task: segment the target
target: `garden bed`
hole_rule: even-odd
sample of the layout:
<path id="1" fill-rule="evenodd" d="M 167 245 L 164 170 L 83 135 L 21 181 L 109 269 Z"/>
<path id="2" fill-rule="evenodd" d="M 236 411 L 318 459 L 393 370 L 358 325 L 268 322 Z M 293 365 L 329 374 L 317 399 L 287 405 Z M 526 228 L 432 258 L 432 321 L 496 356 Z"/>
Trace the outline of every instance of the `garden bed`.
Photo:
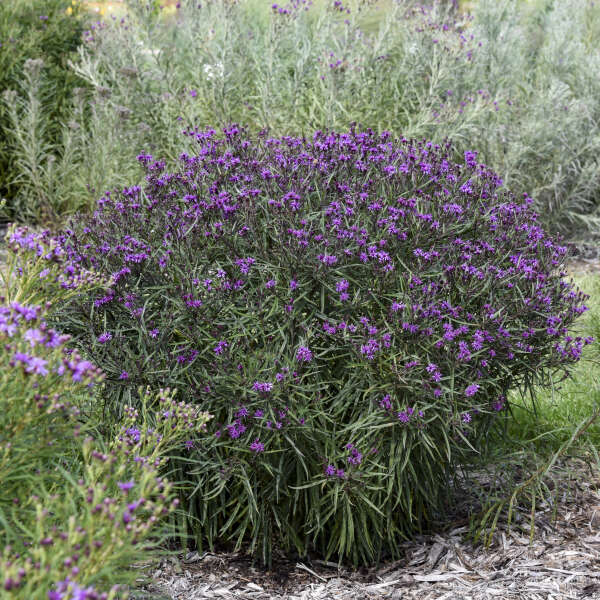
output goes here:
<path id="1" fill-rule="evenodd" d="M 569 459 L 558 467 L 555 489 L 556 505 L 540 505 L 537 512 L 533 540 L 530 544 L 528 511 L 517 512 L 515 524 L 509 528 L 506 523 L 500 523 L 491 547 L 487 550 L 466 540 L 468 521 L 459 515 L 445 533 L 422 537 L 404 544 L 404 558 L 372 569 L 348 570 L 333 563 L 280 560 L 268 571 L 253 566 L 251 560 L 241 554 L 227 553 L 191 553 L 179 560 L 164 561 L 154 573 L 152 591 L 172 600 L 196 600 L 213 598 L 267 600 L 345 600 L 375 598 L 437 600 L 506 598 L 527 600 L 600 598 L 600 471 L 577 459 Z"/>

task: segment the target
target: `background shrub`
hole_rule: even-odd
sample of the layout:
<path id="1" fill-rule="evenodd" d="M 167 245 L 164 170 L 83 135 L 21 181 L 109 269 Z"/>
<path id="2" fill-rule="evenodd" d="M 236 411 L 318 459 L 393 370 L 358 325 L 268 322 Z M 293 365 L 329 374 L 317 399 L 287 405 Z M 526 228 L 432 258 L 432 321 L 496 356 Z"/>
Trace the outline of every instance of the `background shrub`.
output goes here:
<path id="1" fill-rule="evenodd" d="M 20 0 L 16 2 L 1 2 L 0 7 L 0 88 L 5 94 L 5 102 L 0 102 L 0 198 L 8 198 L 8 215 L 11 219 L 36 218 L 46 219 L 56 217 L 52 208 L 57 199 L 51 196 L 55 190 L 47 189 L 43 195 L 40 187 L 43 171 L 53 167 L 47 162 L 50 148 L 60 147 L 74 88 L 84 83 L 68 66 L 68 60 L 73 57 L 82 40 L 83 25 L 79 2 L 68 0 Z M 23 139 L 13 139 L 14 129 L 10 111 L 21 96 L 21 102 L 27 102 L 30 110 L 27 115 L 22 115 Z M 43 70 L 45 76 L 31 81 L 26 64 L 31 69 Z M 20 95 L 7 94 L 7 90 L 18 91 Z M 38 183 L 32 195 L 31 182 Z"/>
<path id="2" fill-rule="evenodd" d="M 106 193 L 91 216 L 78 219 L 59 238 L 69 268 L 93 269 L 113 279 L 108 289 L 98 295 L 78 296 L 60 315 L 60 324 L 105 372 L 105 406 L 118 415 L 123 404 L 131 402 L 139 385 L 177 386 L 184 398 L 215 415 L 211 436 L 180 457 L 181 478 L 191 482 L 184 498 L 198 541 L 250 542 L 250 549 L 269 561 L 272 543 L 369 562 L 432 519 L 446 504 L 453 475 L 471 452 L 485 452 L 486 434 L 506 408 L 508 390 L 518 387 L 525 391 L 567 372 L 590 339 L 572 338 L 567 329 L 584 309 L 584 295 L 563 279 L 561 268 L 568 250 L 542 230 L 527 196 L 519 202 L 501 186 L 501 179 L 468 150 L 460 164 L 452 162 L 452 146 L 402 140 L 370 131 L 318 132 L 309 138 L 249 137 L 234 124 L 219 138 L 213 130 L 187 132 L 197 150 L 182 154 L 175 173 L 146 153 L 137 157 L 146 170 L 146 184 Z"/>
<path id="3" fill-rule="evenodd" d="M 72 68 L 90 90 L 74 99 L 73 113 L 64 121 L 63 133 L 71 142 L 50 152 L 64 177 L 36 182 L 21 204 L 37 209 L 36 195 L 50 198 L 57 214 L 71 213 L 84 204 L 90 207 L 105 189 L 140 182 L 140 173 L 130 159 L 141 150 L 174 160 L 179 155 L 181 126 L 220 126 L 232 122 L 243 123 L 256 133 L 266 127 L 275 135 L 293 135 L 322 128 L 345 130 L 354 122 L 410 138 L 453 139 L 457 159 L 469 148 L 478 148 L 482 160 L 494 168 L 515 193 L 529 192 L 545 226 L 577 234 L 585 222 L 589 226 L 598 202 L 599 97 L 600 5 L 587 0 L 521 2 L 517 0 L 476 2 L 472 17 L 450 10 L 448 2 L 434 2 L 430 8 L 394 1 L 333 3 L 283 3 L 273 10 L 267 2 L 200 2 L 185 0 L 170 17 L 144 2 L 130 0 L 126 18 L 96 23 L 84 33 L 84 43 Z M 11 131 L 30 131 L 28 106 L 22 105 L 11 125 Z M 10 151 L 21 157 L 25 147 L 16 143 Z M 28 170 L 20 169 L 22 181 L 31 180 Z"/>

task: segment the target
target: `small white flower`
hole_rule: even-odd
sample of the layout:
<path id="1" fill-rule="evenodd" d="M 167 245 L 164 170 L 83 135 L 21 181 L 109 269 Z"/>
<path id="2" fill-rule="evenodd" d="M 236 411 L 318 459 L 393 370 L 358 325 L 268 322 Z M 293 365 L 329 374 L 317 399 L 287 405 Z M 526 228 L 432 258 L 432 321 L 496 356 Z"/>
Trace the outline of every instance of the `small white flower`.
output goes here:
<path id="1" fill-rule="evenodd" d="M 207 64 L 203 66 L 203 70 L 205 74 L 207 79 L 210 80 L 223 76 L 224 72 L 223 64 L 219 62 L 214 65 Z"/>

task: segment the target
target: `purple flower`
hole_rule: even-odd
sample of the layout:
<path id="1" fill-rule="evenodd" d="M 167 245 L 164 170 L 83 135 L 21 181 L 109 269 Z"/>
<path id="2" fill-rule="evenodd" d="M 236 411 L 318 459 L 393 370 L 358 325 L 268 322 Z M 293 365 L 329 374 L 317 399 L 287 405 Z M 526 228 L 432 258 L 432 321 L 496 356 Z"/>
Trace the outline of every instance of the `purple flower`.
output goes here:
<path id="1" fill-rule="evenodd" d="M 375 354 L 378 350 L 379 346 L 378 342 L 374 339 L 369 339 L 367 344 L 361 345 L 360 352 L 365 355 L 368 360 L 374 360 Z"/>
<path id="2" fill-rule="evenodd" d="M 336 291 L 340 292 L 344 292 L 345 291 L 349 288 L 349 284 L 347 280 L 343 279 L 336 284 Z"/>
<path id="3" fill-rule="evenodd" d="M 130 490 L 135 486 L 135 482 L 133 480 L 129 480 L 131 481 L 121 482 L 116 483 L 121 490 L 126 492 Z"/>
<path id="4" fill-rule="evenodd" d="M 37 329 L 29 329 L 24 333 L 24 339 L 30 342 L 31 347 L 34 347 L 37 343 L 41 343 L 45 340 L 45 336 L 40 330 L 36 328 Z"/>
<path id="5" fill-rule="evenodd" d="M 29 364 L 26 368 L 26 371 L 30 373 L 38 374 L 42 376 L 46 376 L 49 372 L 47 368 L 48 361 L 44 359 L 37 357 L 32 357 L 29 362 Z"/>
<path id="6" fill-rule="evenodd" d="M 130 428 L 126 430 L 126 433 L 131 439 L 134 443 L 138 443 L 139 442 L 141 437 L 141 433 L 139 429 L 135 428 Z"/>
<path id="7" fill-rule="evenodd" d="M 24 362 L 22 363 L 28 364 L 28 363 L 30 359 L 29 355 L 26 354 L 21 352 L 16 352 L 13 356 L 13 360 L 19 362 Z"/>
<path id="8" fill-rule="evenodd" d="M 250 257 L 238 259 L 234 262 L 239 268 L 242 274 L 248 274 L 251 266 L 256 262 L 254 258 Z"/>
<path id="9" fill-rule="evenodd" d="M 400 422 L 404 423 L 408 423 L 410 420 L 410 416 L 408 412 L 406 411 L 402 411 L 397 414 L 397 416 Z"/>
<path id="10" fill-rule="evenodd" d="M 386 410 L 390 410 L 392 405 L 391 398 L 390 394 L 386 394 L 379 403 L 379 405 L 382 409 Z"/>
<path id="11" fill-rule="evenodd" d="M 328 266 L 331 266 L 337 263 L 338 258 L 334 255 L 325 255 L 322 254 L 318 256 L 318 258 L 322 263 Z"/>
<path id="12" fill-rule="evenodd" d="M 54 589 L 48 592 L 48 600 L 65 600 L 67 597 L 71 600 L 98 600 L 105 596 L 99 593 L 92 587 L 82 588 L 68 577 L 64 578 L 66 579 L 55 584 Z"/>
<path id="13" fill-rule="evenodd" d="M 470 413 L 468 412 L 466 412 L 462 414 L 462 422 L 466 424 L 467 423 L 471 422 L 472 418 Z"/>
<path id="14" fill-rule="evenodd" d="M 477 163 L 476 160 L 479 152 L 466 150 L 464 154 L 465 161 L 468 166 L 472 168 L 476 167 Z"/>
<path id="15" fill-rule="evenodd" d="M 214 353 L 217 355 L 221 355 L 228 346 L 227 342 L 221 339 L 213 349 Z"/>
<path id="16" fill-rule="evenodd" d="M 351 454 L 348 458 L 348 463 L 352 465 L 357 466 L 362 462 L 363 455 L 359 452 L 357 448 L 353 447 L 350 450 Z"/>
<path id="17" fill-rule="evenodd" d="M 265 283 L 265 287 L 269 289 L 273 288 L 276 284 L 276 282 L 273 278 Z"/>
<path id="18" fill-rule="evenodd" d="M 332 477 L 336 475 L 336 469 L 334 465 L 329 464 L 324 468 L 324 472 L 327 477 Z"/>
<path id="19" fill-rule="evenodd" d="M 504 409 L 506 400 L 504 396 L 500 396 L 497 401 L 493 404 L 493 409 L 498 412 Z"/>
<path id="20" fill-rule="evenodd" d="M 302 346 L 297 349 L 296 357 L 299 362 L 309 362 L 311 361 L 313 357 L 312 352 L 308 347 Z"/>
<path id="21" fill-rule="evenodd" d="M 252 387 L 253 390 L 260 392 L 266 393 L 270 393 L 273 387 L 273 383 L 269 382 L 261 382 L 255 381 Z"/>
<path id="22" fill-rule="evenodd" d="M 265 448 L 264 444 L 260 442 L 258 438 L 257 438 L 250 444 L 250 448 L 253 452 L 258 453 L 262 453 L 265 449 Z"/>
<path id="23" fill-rule="evenodd" d="M 129 379 L 129 375 L 127 371 L 122 371 L 119 377 L 120 380 L 125 380 Z"/>
<path id="24" fill-rule="evenodd" d="M 469 179 L 467 182 L 460 187 L 460 191 L 467 194 L 473 194 L 472 181 Z"/>
<path id="25" fill-rule="evenodd" d="M 243 432 L 236 424 L 231 424 L 227 426 L 227 428 L 230 438 L 235 439 L 239 438 Z"/>
<path id="26" fill-rule="evenodd" d="M 471 354 L 468 346 L 466 342 L 462 341 L 459 342 L 459 347 L 458 358 L 460 361 L 467 362 L 471 359 Z"/>
<path id="27" fill-rule="evenodd" d="M 470 384 L 465 390 L 465 396 L 470 397 L 476 394 L 480 388 L 480 384 Z"/>
<path id="28" fill-rule="evenodd" d="M 27 355 L 23 353 L 18 352 L 13 355 L 13 361 L 23 363 L 25 371 L 28 373 L 46 376 L 49 372 L 47 368 L 48 362 L 47 360 L 37 357 Z"/>
<path id="29" fill-rule="evenodd" d="M 112 339 L 112 334 L 109 332 L 105 332 L 103 333 L 97 338 L 98 342 L 98 343 L 103 344 L 107 342 Z"/>

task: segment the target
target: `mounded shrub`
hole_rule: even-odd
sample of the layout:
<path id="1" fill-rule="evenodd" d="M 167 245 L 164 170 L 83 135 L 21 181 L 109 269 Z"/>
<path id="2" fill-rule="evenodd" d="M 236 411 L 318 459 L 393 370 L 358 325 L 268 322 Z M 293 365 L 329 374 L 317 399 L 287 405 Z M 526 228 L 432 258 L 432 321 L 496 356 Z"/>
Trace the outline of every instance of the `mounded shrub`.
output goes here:
<path id="1" fill-rule="evenodd" d="M 214 130 L 184 132 L 197 143 L 197 151 L 181 155 L 175 172 L 145 153 L 137 158 L 146 171 L 146 185 L 105 193 L 93 214 L 75 221 L 59 238 L 69 268 L 90 268 L 113 278 L 103 294 L 81 295 L 62 310 L 59 321 L 105 374 L 105 402 L 116 414 L 141 385 L 177 387 L 185 399 L 214 414 L 210 436 L 195 443 L 180 457 L 180 477 L 190 483 L 183 495 L 198 542 L 232 541 L 269 560 L 273 545 L 366 562 L 397 549 L 398 541 L 423 527 L 446 507 L 454 471 L 467 463 L 472 452 L 484 452 L 489 431 L 507 411 L 507 390 L 519 386 L 526 391 L 553 376 L 566 374 L 589 339 L 573 338 L 567 332 L 584 307 L 584 295 L 563 279 L 561 268 L 568 250 L 539 226 L 529 198 L 515 199 L 492 170 L 477 161 L 477 152 L 466 152 L 461 165 L 450 161 L 452 147 L 353 130 L 342 134 L 319 131 L 309 138 L 270 138 L 265 132 L 250 138 L 234 124 L 220 138 Z"/>

